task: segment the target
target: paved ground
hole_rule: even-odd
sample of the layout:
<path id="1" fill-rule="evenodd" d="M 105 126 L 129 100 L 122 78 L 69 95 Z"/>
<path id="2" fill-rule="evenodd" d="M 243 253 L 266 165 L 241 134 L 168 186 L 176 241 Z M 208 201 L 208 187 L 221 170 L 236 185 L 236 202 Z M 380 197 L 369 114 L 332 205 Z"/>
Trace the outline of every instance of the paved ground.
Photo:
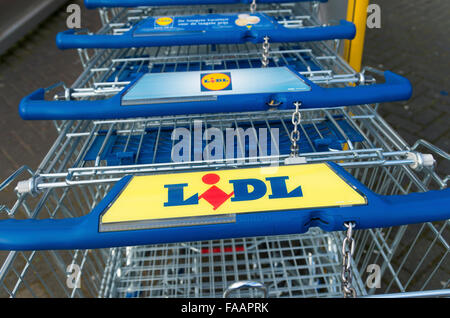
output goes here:
<path id="1" fill-rule="evenodd" d="M 449 63 L 450 41 L 448 34 L 450 27 L 450 0 L 436 0 L 432 1 L 422 0 L 374 0 L 370 3 L 378 3 L 381 8 L 382 24 L 381 29 L 367 29 L 363 64 L 394 71 L 405 76 L 413 83 L 413 96 L 409 101 L 381 104 L 379 112 L 410 145 L 419 139 L 426 139 L 446 151 L 450 152 L 450 99 L 449 95 L 450 89 Z M 435 236 L 425 230 L 425 237 L 421 243 L 414 245 L 414 250 L 403 267 L 400 277 L 402 282 L 406 282 L 423 256 L 427 256 L 424 264 L 415 275 L 411 285 L 420 286 L 428 276 L 427 269 L 441 259 L 443 250 L 437 243 L 428 255 L 426 250 Z M 408 231 L 400 243 L 397 255 L 403 255 L 409 251 L 419 225 L 409 226 Z M 447 257 L 440 267 L 440 271 L 433 277 L 434 281 L 428 288 L 442 288 L 441 282 L 448 281 L 450 268 Z M 441 175 L 450 175 L 450 163 L 437 157 L 437 172 Z M 448 229 L 441 234 L 448 239 L 450 234 Z M 393 259 L 394 266 L 399 266 L 398 261 Z"/>
<path id="2" fill-rule="evenodd" d="M 397 72 L 407 77 L 413 84 L 413 96 L 408 102 L 386 103 L 381 105 L 380 112 L 383 116 L 408 143 L 412 144 L 418 139 L 423 138 L 449 152 L 450 148 L 450 132 L 449 128 L 450 118 L 450 87 L 449 64 L 450 40 L 448 34 L 450 27 L 450 0 L 436 0 L 432 1 L 422 0 L 411 1 L 405 0 L 377 0 L 370 2 L 379 4 L 381 8 L 382 24 L 381 29 L 368 29 L 366 38 L 363 64 L 390 70 Z M 438 172 L 450 174 L 450 163 L 439 161 Z"/>
<path id="3" fill-rule="evenodd" d="M 51 122 L 43 121 L 23 121 L 18 114 L 18 106 L 21 98 L 39 88 L 47 87 L 61 81 L 71 85 L 82 71 L 77 52 L 72 50 L 62 51 L 56 47 L 55 38 L 57 32 L 66 29 L 65 21 L 67 16 L 66 11 L 62 10 L 43 22 L 36 31 L 30 34 L 0 58 L 0 180 L 3 180 L 22 165 L 27 165 L 34 169 L 38 166 L 44 156 L 56 138 L 56 131 Z M 98 29 L 100 25 L 97 11 L 91 10 L 85 10 L 82 5 L 82 28 Z M 8 202 L 10 205 L 13 201 L 14 195 L 9 191 L 0 194 L 0 203 Z M 83 1 L 75 1 L 81 4 Z"/>
<path id="4" fill-rule="evenodd" d="M 380 112 L 393 127 L 411 144 L 423 137 L 447 151 L 450 149 L 449 112 L 449 52 L 450 46 L 448 34 L 450 27 L 450 0 L 414 0 L 375 0 L 382 7 L 382 29 L 367 30 L 364 64 L 394 71 L 407 76 L 414 85 L 414 93 L 412 99 L 407 102 L 381 104 Z M 65 28 L 66 13 L 62 11 L 54 15 L 0 59 L 0 180 L 4 179 L 21 166 L 25 164 L 35 169 L 57 136 L 52 123 L 40 121 L 22 121 L 18 115 L 17 110 L 20 99 L 37 88 L 48 86 L 61 80 L 69 84 L 73 82 L 80 73 L 82 69 L 75 51 L 60 51 L 55 47 L 54 39 L 57 32 Z M 99 24 L 97 12 L 82 10 L 82 26 L 95 30 Z M 11 206 L 14 201 L 14 194 L 10 191 L 3 191 L 0 195 L 0 203 L 5 203 Z M 447 175 L 450 171 L 448 163 L 440 163 L 438 171 Z"/>
<path id="5" fill-rule="evenodd" d="M 64 5 L 67 0 L 16 0 L 12 1 L 8 0 L 0 0 L 0 54 L 5 53 L 8 49 L 29 32 L 35 29 L 38 24 L 47 19 L 49 15 L 60 9 L 62 5 Z"/>

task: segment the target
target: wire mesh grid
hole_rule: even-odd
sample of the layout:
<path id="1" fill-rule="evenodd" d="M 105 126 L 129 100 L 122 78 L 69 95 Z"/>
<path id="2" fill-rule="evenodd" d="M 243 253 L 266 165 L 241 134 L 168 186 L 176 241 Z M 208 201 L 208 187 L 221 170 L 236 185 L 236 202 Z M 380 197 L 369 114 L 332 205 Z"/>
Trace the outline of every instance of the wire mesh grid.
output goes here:
<path id="1" fill-rule="evenodd" d="M 341 238 L 337 233 L 326 233 L 312 228 L 307 234 L 299 235 L 253 238 L 200 242 L 173 245 L 145 246 L 114 250 L 111 254 L 122 253 L 110 274 L 115 278 L 105 277 L 105 281 L 115 279 L 114 285 L 101 291 L 103 297 L 221 297 L 226 289 L 234 282 L 250 280 L 264 283 L 269 290 L 268 297 L 339 297 L 341 293 L 340 269 L 341 261 L 339 253 Z M 355 260 L 355 285 L 358 295 L 368 295 L 376 291 L 367 288 L 363 270 L 370 264 L 380 264 L 382 278 L 381 286 L 384 292 L 404 292 L 413 288 L 422 291 L 428 289 L 442 289 L 442 295 L 448 295 L 448 281 L 438 279 L 446 276 L 444 264 L 449 259 L 445 250 L 449 247 L 442 239 L 442 234 L 448 233 L 448 222 L 442 222 L 436 226 L 432 224 L 423 224 L 420 229 L 401 227 L 389 231 L 373 230 L 365 231 L 357 235 L 359 252 Z M 411 250 L 418 246 L 417 237 L 421 235 L 425 227 L 440 230 L 421 259 L 417 259 L 412 266 L 404 266 L 411 257 Z M 242 293 L 238 292 L 233 296 L 244 297 L 254 297 L 261 296 L 257 291 L 250 289 Z M 409 245 L 392 246 L 416 234 L 414 245 Z M 397 254 L 402 255 L 401 261 L 390 257 Z M 403 254 L 403 249 L 409 249 L 407 256 Z M 412 269 L 413 273 L 408 273 L 405 269 Z M 439 259 L 430 260 L 429 256 Z M 440 244 L 435 242 L 441 240 Z"/>
<path id="2" fill-rule="evenodd" d="M 319 296 L 325 294 L 332 296 L 339 296 L 340 287 L 339 268 L 340 264 L 335 243 L 332 235 L 312 230 L 307 235 L 266 237 L 190 243 L 177 245 L 145 246 L 116 250 L 112 253 L 122 253 L 120 261 L 114 265 L 115 284 L 112 288 L 103 290 L 105 297 L 221 297 L 228 286 L 237 281 L 247 280 L 264 282 L 269 290 L 269 297 Z M 247 294 L 243 292 L 232 296 L 258 297 L 258 292 L 251 290 Z"/>
<path id="3" fill-rule="evenodd" d="M 270 111 L 266 113 L 245 113 L 220 115 L 200 115 L 104 121 L 88 121 L 66 122 L 60 135 L 52 150 L 48 153 L 45 163 L 38 168 L 33 177 L 33 191 L 41 191 L 49 188 L 91 184 L 111 183 L 128 174 L 145 174 L 166 171 L 180 171 L 217 168 L 230 168 L 282 164 L 290 155 L 291 111 Z M 406 166 L 415 164 L 415 160 L 408 156 L 412 150 L 377 114 L 370 105 L 362 105 L 358 107 L 302 111 L 301 134 L 299 142 L 301 153 L 307 163 L 334 161 L 347 168 L 387 166 Z M 182 139 L 177 135 L 172 133 L 180 128 L 190 137 L 189 148 L 183 156 L 174 161 L 175 145 Z M 214 156 L 208 157 L 207 151 L 208 141 L 203 137 L 212 128 L 218 133 L 216 138 L 222 138 L 221 147 L 216 149 Z M 444 188 L 444 182 L 431 168 L 427 168 L 429 178 Z M 192 139 L 200 133 L 200 144 Z"/>

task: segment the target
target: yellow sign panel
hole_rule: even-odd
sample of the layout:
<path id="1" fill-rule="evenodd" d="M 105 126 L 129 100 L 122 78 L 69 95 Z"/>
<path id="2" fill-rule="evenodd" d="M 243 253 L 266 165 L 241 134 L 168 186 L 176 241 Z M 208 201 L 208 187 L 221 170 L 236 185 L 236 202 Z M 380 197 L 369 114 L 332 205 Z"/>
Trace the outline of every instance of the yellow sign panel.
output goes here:
<path id="1" fill-rule="evenodd" d="M 309 164 L 301 165 L 225 170 L 217 170 L 197 172 L 164 174 L 133 177 L 117 198 L 104 213 L 101 218 L 101 224 L 193 217 L 201 217 L 227 214 L 290 210 L 309 208 L 344 206 L 366 204 L 366 199 L 340 177 L 326 164 Z"/>

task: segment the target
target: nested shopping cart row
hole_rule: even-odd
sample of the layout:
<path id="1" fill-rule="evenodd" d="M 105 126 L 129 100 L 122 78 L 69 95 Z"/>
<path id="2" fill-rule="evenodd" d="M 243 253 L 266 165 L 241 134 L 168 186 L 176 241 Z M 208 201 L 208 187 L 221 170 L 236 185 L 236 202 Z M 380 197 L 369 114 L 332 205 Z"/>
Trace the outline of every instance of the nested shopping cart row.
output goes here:
<path id="1" fill-rule="evenodd" d="M 336 64 L 335 57 L 314 57 L 308 49 L 283 47 L 266 56 L 268 67 L 261 68 L 259 61 L 248 56 L 241 58 L 239 53 L 223 54 L 209 54 L 210 62 L 197 61 L 203 56 L 177 56 L 172 63 L 172 57 L 166 57 L 158 64 L 158 58 L 125 56 L 125 58 L 112 60 L 113 65 L 89 70 L 93 72 L 103 72 L 102 80 L 96 83 L 95 92 L 90 88 L 65 89 L 61 99 L 55 101 L 45 100 L 46 89 L 40 89 L 23 99 L 19 108 L 20 115 L 25 119 L 103 119 L 203 113 L 216 113 L 294 109 L 294 101 L 301 101 L 302 108 L 320 108 L 346 106 L 408 99 L 411 94 L 411 85 L 407 79 L 388 71 L 382 73 L 385 83 L 377 84 L 366 81 L 364 74 L 330 74 L 334 70 L 324 69 L 322 65 L 327 63 Z M 222 78 L 227 86 L 219 90 L 209 88 L 207 82 L 210 76 Z M 221 69 L 221 73 L 210 69 Z M 154 87 L 153 91 L 146 88 Z"/>
<path id="2" fill-rule="evenodd" d="M 53 271 L 52 278 L 63 281 L 56 291 L 76 295 L 131 296 L 179 296 L 184 297 L 221 296 L 228 285 L 241 280 L 255 280 L 263 282 L 269 289 L 269 296 L 337 296 L 340 292 L 340 272 L 339 233 L 326 233 L 313 228 L 307 235 L 267 237 L 160 245 L 150 245 L 94 251 L 12 252 L 9 267 L 19 266 L 23 256 L 32 264 L 43 257 L 49 258 L 49 266 Z M 65 218 L 80 215 L 97 205 L 115 182 L 114 178 L 131 173 L 136 175 L 174 169 L 191 171 L 202 166 L 223 166 L 227 163 L 189 162 L 180 167 L 169 167 L 152 162 L 156 152 L 137 154 L 137 158 L 147 158 L 152 164 L 127 165 L 127 157 L 122 165 L 114 155 L 121 152 L 134 134 L 142 142 L 141 151 L 145 149 L 146 135 L 141 127 L 149 127 L 148 131 L 163 130 L 164 120 L 146 123 L 135 121 L 112 123 L 97 122 L 97 128 L 88 122 L 66 122 L 61 135 L 37 172 L 36 192 L 38 201 L 29 194 L 22 194 L 13 213 L 18 217 L 37 212 L 43 219 L 48 217 Z M 303 154 L 313 162 L 335 160 L 376 193 L 389 195 L 438 189 L 445 183 L 426 166 L 420 171 L 411 169 L 416 163 L 405 155 L 414 150 L 407 146 L 369 106 L 353 108 L 352 114 L 338 113 L 357 131 L 353 151 L 327 151 L 320 153 Z M 418 227 L 413 226 L 396 228 L 361 231 L 358 250 L 359 255 L 353 268 L 356 277 L 363 277 L 365 265 L 375 258 L 389 278 L 389 292 L 421 288 L 441 288 L 438 276 L 446 269 L 439 267 L 446 263 L 446 238 L 448 231 L 448 221 L 439 223 L 428 223 Z M 83 265 L 82 286 L 87 289 L 66 290 L 64 283 L 66 266 L 72 262 Z M 422 245 L 427 250 L 415 264 L 419 273 L 427 273 L 429 280 L 422 284 L 401 274 L 403 268 L 417 257 L 410 251 Z M 328 129 L 323 129 L 326 118 L 313 116 L 310 121 L 305 110 L 305 123 L 301 125 L 309 132 L 308 137 L 329 134 Z M 99 141 L 104 141 L 112 124 L 116 129 L 108 138 L 123 138 L 121 142 L 104 152 L 96 167 L 93 153 L 99 155 Z M 179 119 L 180 125 L 193 124 L 193 119 L 203 119 L 204 123 L 214 123 L 214 116 Z M 16 291 L 27 289 L 28 277 L 18 274 L 17 289 L 7 288 Z M 356 278 L 359 296 L 367 293 L 363 278 Z M 418 233 L 411 246 L 405 247 L 401 242 Z M 59 265 L 52 260 L 56 257 L 66 260 Z M 28 265 L 25 272 L 34 273 L 35 269 Z M 240 166 L 260 164 L 243 161 Z M 443 257 L 437 264 L 432 255 Z M 285 113 L 285 121 L 289 123 L 289 116 Z M 229 123 L 236 124 L 235 120 L 229 119 Z M 250 116 L 244 123 L 252 122 Z M 435 237 L 428 243 L 428 236 Z M 316 144 L 307 142 L 310 148 Z M 309 126 L 315 120 L 317 124 Z"/>
<path id="3" fill-rule="evenodd" d="M 325 26 L 318 22 L 318 5 L 258 4 L 258 11 L 252 6 L 147 7 L 127 9 L 101 9 L 102 29 L 95 34 L 63 33 L 57 37 L 60 48 L 78 48 L 84 70 L 73 86 L 59 85 L 37 91 L 24 98 L 18 110 L 24 119 L 53 119 L 60 135 L 36 171 L 23 167 L 0 185 L 0 190 L 17 181 L 18 200 L 13 207 L 2 207 L 14 219 L 0 222 L 2 248 L 12 250 L 5 259 L 0 276 L 3 291 L 13 297 L 39 291 L 51 296 L 152 297 L 214 297 L 239 293 L 242 287 L 250 288 L 250 296 L 265 294 L 271 297 L 365 295 L 376 292 L 363 281 L 368 264 L 378 264 L 383 275 L 384 293 L 431 290 L 428 294 L 447 295 L 448 281 L 441 283 L 448 255 L 448 178 L 436 175 L 433 155 L 449 159 L 448 153 L 422 140 L 409 147 L 376 112 L 377 103 L 409 99 L 411 86 L 408 80 L 394 73 L 367 68 L 357 74 L 339 55 L 340 39 L 353 38 L 355 29 L 349 22 Z M 79 267 L 81 284 L 71 288 L 65 282 L 68 265 Z M 366 229 L 356 232 L 358 250 L 348 247 L 353 229 Z M 85 1 L 90 7 L 105 6 L 105 2 Z M 160 5 L 148 0 L 133 5 Z M 42 273 L 36 266 L 44 260 L 46 268 Z M 210 18 L 211 25 L 204 27 L 199 21 Z M 413 251 L 420 246 L 426 252 L 418 256 Z M 338 232 L 347 229 L 346 239 Z M 182 23 L 194 21 L 191 28 Z M 27 170 L 32 178 L 21 176 Z M 418 227 L 405 224 L 424 223 Z"/>

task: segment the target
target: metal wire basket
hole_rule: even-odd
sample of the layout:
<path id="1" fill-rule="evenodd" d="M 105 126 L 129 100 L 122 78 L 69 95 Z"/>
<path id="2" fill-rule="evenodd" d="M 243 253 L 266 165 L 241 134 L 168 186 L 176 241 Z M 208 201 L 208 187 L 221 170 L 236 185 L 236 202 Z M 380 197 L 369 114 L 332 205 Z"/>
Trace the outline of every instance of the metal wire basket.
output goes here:
<path id="1" fill-rule="evenodd" d="M 232 283 L 241 280 L 259 281 L 268 287 L 270 297 L 295 296 L 337 296 L 340 292 L 340 248 L 342 237 L 339 233 L 326 233 L 313 228 L 309 233 L 301 235 L 253 238 L 95 250 L 10 252 L 3 261 L 1 279 L 4 295 L 17 296 L 100 296 L 104 297 L 135 296 L 157 296 L 212 297 L 221 296 Z M 113 122 L 65 122 L 61 128 L 61 134 L 33 177 L 35 196 L 23 192 L 9 214 L 15 218 L 74 217 L 96 205 L 108 191 L 112 183 L 123 174 L 136 174 L 175 169 L 190 170 L 212 165 L 208 162 L 158 163 L 159 151 L 168 145 L 161 138 L 151 154 L 136 153 L 136 159 L 146 158 L 146 163 L 125 165 L 117 161 L 114 166 L 101 156 L 86 157 L 97 137 L 104 141 L 112 136 L 112 129 L 127 140 L 135 133 L 141 141 L 146 127 L 154 126 L 153 132 L 162 131 L 164 127 L 192 123 L 195 117 L 128 120 Z M 445 187 L 446 183 L 429 167 L 422 167 L 421 172 L 410 168 L 417 163 L 405 155 L 425 143 L 419 143 L 411 148 L 385 123 L 368 104 L 349 109 L 344 108 L 316 111 L 304 111 L 302 124 L 306 146 L 315 147 L 308 139 L 324 120 L 336 125 L 338 121 L 345 121 L 362 138 L 354 142 L 347 136 L 342 140 L 350 149 L 302 153 L 310 162 L 335 161 L 342 165 L 370 189 L 380 194 L 403 194 Z M 420 291 L 417 295 L 426 295 L 431 288 L 436 295 L 448 295 L 448 275 L 445 265 L 448 261 L 448 221 L 392 228 L 360 231 L 356 233 L 357 249 L 352 266 L 355 277 L 355 286 L 360 296 L 376 292 L 393 292 Z M 370 289 L 365 286 L 364 275 L 369 264 L 378 264 L 382 272 L 382 289 Z M 208 116 L 196 117 L 206 123 L 219 122 L 223 125 L 231 124 L 256 123 L 258 118 L 239 114 L 239 119 Z M 70 263 L 80 267 L 81 288 L 67 288 L 66 281 Z M 244 160 L 239 165 L 261 165 L 264 160 L 255 163 Z M 272 114 L 282 126 L 283 114 Z M 226 161 L 213 163 L 215 167 L 228 165 Z M 274 121 L 269 116 L 265 121 L 265 126 Z M 12 182 L 15 175 L 1 186 Z M 139 142 L 136 149 L 144 149 Z M 284 149 L 280 141 L 278 149 Z M 319 129 L 314 137 L 320 136 Z"/>

